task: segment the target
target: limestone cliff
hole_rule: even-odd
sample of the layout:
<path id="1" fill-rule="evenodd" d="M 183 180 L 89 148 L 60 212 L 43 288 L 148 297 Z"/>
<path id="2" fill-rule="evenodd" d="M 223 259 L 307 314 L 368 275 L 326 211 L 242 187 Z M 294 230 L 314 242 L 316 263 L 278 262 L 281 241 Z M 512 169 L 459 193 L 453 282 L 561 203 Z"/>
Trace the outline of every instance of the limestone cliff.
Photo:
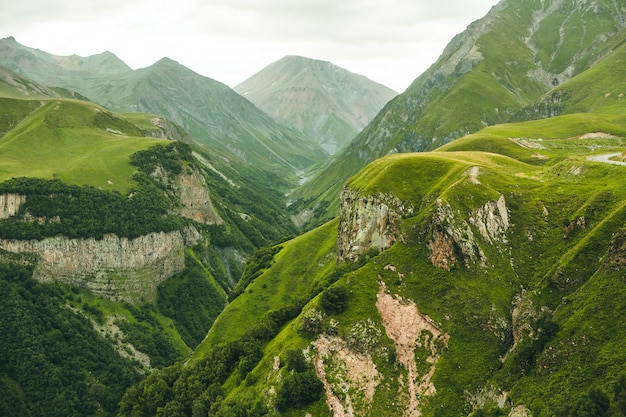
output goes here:
<path id="1" fill-rule="evenodd" d="M 458 211 L 453 210 L 448 202 L 440 199 L 436 201 L 436 206 L 431 220 L 430 229 L 431 238 L 428 244 L 430 251 L 430 259 L 433 266 L 449 270 L 460 262 L 467 267 L 473 264 L 477 264 L 484 268 L 486 261 L 486 256 L 480 245 L 479 235 L 486 242 L 497 247 L 504 248 L 507 241 L 507 234 L 510 224 L 509 215 L 504 196 L 500 195 L 496 201 L 490 201 L 474 210 L 467 217 Z"/>
<path id="2" fill-rule="evenodd" d="M 6 194 L 0 194 L 0 219 L 5 219 L 16 214 L 21 206 L 26 200 L 26 196 L 17 194 L 8 193 Z"/>
<path id="3" fill-rule="evenodd" d="M 397 198 L 391 195 L 381 194 L 362 196 L 356 190 L 346 187 L 342 190 L 340 221 L 337 246 L 338 260 L 355 260 L 358 256 L 366 254 L 370 249 L 385 250 L 397 241 L 403 240 L 402 234 L 399 228 L 399 219 L 413 212 L 413 207 Z"/>
<path id="4" fill-rule="evenodd" d="M 157 165 L 156 169 L 152 172 L 151 176 L 158 181 L 167 185 L 174 192 L 174 198 L 180 202 L 180 208 L 174 211 L 174 214 L 205 224 L 223 224 L 223 221 L 215 209 L 211 200 L 210 193 L 205 180 L 201 173 L 196 169 L 188 169 L 175 176 L 168 172 L 161 165 Z"/>
<path id="5" fill-rule="evenodd" d="M 199 171 L 195 170 L 190 173 L 183 173 L 178 176 L 177 189 L 182 207 L 179 215 L 205 224 L 223 224 L 223 221 L 213 206 L 206 183 Z"/>
<path id="6" fill-rule="evenodd" d="M 86 288 L 98 294 L 114 300 L 133 302 L 155 300 L 158 284 L 184 268 L 184 247 L 199 242 L 200 236 L 195 229 L 191 228 L 183 232 L 177 231 L 166 233 L 151 233 L 131 240 L 113 235 L 106 235 L 100 241 L 93 238 L 81 239 L 72 239 L 62 236 L 30 241 L 0 240 L 0 248 L 6 251 L 16 253 L 31 253 L 39 258 L 34 273 L 34 278 L 43 282 L 58 281 Z"/>

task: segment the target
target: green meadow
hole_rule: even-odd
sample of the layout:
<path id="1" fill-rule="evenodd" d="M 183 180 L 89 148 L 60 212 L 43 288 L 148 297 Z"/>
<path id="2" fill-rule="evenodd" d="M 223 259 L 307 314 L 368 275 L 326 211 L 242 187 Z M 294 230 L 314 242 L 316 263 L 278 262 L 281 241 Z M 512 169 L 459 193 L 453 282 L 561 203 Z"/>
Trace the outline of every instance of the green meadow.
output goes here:
<path id="1" fill-rule="evenodd" d="M 164 140 L 139 137 L 140 129 L 125 120 L 106 111 L 93 103 L 70 100 L 28 101 L 4 98 L 0 100 L 0 109 L 22 108 L 21 113 L 15 115 L 11 121 L 10 129 L 0 140 L 0 181 L 16 177 L 34 177 L 46 179 L 59 179 L 69 184 L 88 185 L 102 189 L 124 192 L 130 188 L 135 170 L 130 163 L 130 155 L 155 145 L 168 143 Z"/>

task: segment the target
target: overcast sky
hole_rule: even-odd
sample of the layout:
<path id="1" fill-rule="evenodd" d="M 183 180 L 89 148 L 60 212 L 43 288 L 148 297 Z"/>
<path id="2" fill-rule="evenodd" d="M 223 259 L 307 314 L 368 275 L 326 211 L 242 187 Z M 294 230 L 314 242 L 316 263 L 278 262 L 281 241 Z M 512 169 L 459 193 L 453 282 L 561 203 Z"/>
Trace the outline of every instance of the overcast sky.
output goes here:
<path id="1" fill-rule="evenodd" d="M 111 51 L 134 69 L 149 66 L 166 56 L 199 73 L 233 87 L 271 63 L 287 55 L 297 55 L 328 61 L 401 92 L 436 60 L 453 36 L 463 31 L 471 22 L 484 16 L 498 0 L 161 0 L 0 0 L 0 37 L 14 36 L 21 44 L 58 55 L 76 54 L 84 56 Z"/>

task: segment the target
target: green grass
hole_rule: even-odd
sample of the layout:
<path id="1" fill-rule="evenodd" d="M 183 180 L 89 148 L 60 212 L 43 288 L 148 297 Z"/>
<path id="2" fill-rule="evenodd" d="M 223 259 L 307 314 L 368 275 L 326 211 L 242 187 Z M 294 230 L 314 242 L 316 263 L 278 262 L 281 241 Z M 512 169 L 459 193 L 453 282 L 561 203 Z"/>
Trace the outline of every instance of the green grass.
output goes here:
<path id="1" fill-rule="evenodd" d="M 164 142 L 160 140 L 135 137 L 115 133 L 94 125 L 96 115 L 105 111 L 93 104 L 68 100 L 54 100 L 47 103 L 26 117 L 0 140 L 0 181 L 16 177 L 34 177 L 48 179 L 56 178 L 71 184 L 88 185 L 107 190 L 127 191 L 131 186 L 135 168 L 130 165 L 130 155 L 136 152 Z"/>
<path id="2" fill-rule="evenodd" d="M 595 281 L 609 285 L 602 270 L 603 259 L 613 233 L 623 225 L 626 191 L 623 187 L 623 168 L 587 161 L 586 157 L 596 145 L 611 149 L 622 143 L 620 139 L 575 139 L 593 126 L 599 131 L 622 134 L 622 120 L 613 116 L 584 116 L 580 123 L 572 116 L 522 124 L 499 126 L 447 146 L 438 152 L 393 155 L 374 161 L 347 183 L 361 194 L 390 193 L 419 207 L 414 216 L 404 219 L 405 242 L 396 244 L 335 283 L 349 289 L 348 309 L 343 313 L 326 315 L 326 323 L 331 318 L 338 320 L 337 332 L 345 337 L 359 321 L 369 317 L 379 327 L 381 322 L 375 306 L 379 281 L 386 282 L 388 291 L 412 301 L 450 336 L 448 347 L 444 350 L 433 379 L 438 393 L 424 404 L 424 415 L 438 415 L 443 408 L 449 415 L 468 414 L 471 410 L 466 401 L 466 393 L 477 393 L 482 387 L 508 380 L 513 403 L 522 402 L 537 411 L 543 406 L 554 412 L 566 401 L 576 401 L 601 375 L 589 361 L 611 373 L 600 385 L 607 393 L 620 370 L 613 363 L 623 363 L 623 357 L 614 350 L 624 338 L 623 332 L 612 335 L 608 323 L 598 324 L 594 343 L 580 353 L 571 352 L 556 341 L 548 343 L 559 352 L 562 368 L 546 372 L 533 368 L 526 377 L 508 375 L 509 365 L 502 367 L 501 359 L 511 346 L 510 321 L 513 299 L 525 287 L 539 307 L 555 312 L 555 319 L 561 329 L 559 340 L 580 342 L 590 334 L 578 327 L 583 322 L 586 329 L 595 328 L 596 319 L 585 316 L 585 312 L 602 309 L 601 296 L 610 297 L 611 308 L 622 309 L 615 298 L 596 289 L 590 299 L 584 294 Z M 505 196 L 511 223 L 507 236 L 511 240 L 503 247 L 488 243 L 474 230 L 475 239 L 486 258 L 486 266 L 457 264 L 451 271 L 434 268 L 430 262 L 428 244 L 435 199 L 440 198 L 450 203 L 455 216 L 464 219 L 488 201 L 495 201 L 500 194 Z M 263 309 L 281 305 L 277 297 L 308 271 L 294 265 L 314 263 L 316 258 L 304 257 L 302 253 L 333 253 L 331 244 L 320 246 L 320 252 L 312 251 L 312 237 L 328 231 L 321 227 L 287 244 L 277 256 L 274 264 L 257 279 L 239 303 L 235 302 L 224 311 L 220 326 L 235 335 L 243 332 L 232 328 L 252 317 L 257 317 Z M 267 345 L 264 357 L 252 373 L 252 385 L 258 394 L 279 383 L 277 373 L 268 373 L 273 357 L 282 355 L 288 349 L 306 347 L 307 337 L 300 329 L 302 318 L 297 318 Z M 532 164 L 531 153 L 507 138 L 511 136 L 543 140 L 550 162 Z M 390 405 L 386 399 L 395 397 L 398 389 L 384 385 L 379 388 L 381 396 L 369 415 L 383 415 Z M 389 367 L 380 356 L 375 362 L 389 380 L 397 380 L 399 369 Z M 583 216 L 586 220 L 586 227 L 566 232 L 564 223 Z M 230 380 L 231 397 L 242 391 L 246 385 Z M 469 167 L 478 167 L 478 184 L 470 180 Z M 318 296 L 303 309 L 321 308 Z M 538 364 L 550 363 L 550 353 L 539 355 Z M 570 374 L 576 382 L 576 387 L 565 387 Z M 587 362 L 580 369 L 574 355 Z M 391 346 L 389 340 L 383 337 L 379 346 Z M 562 304 L 563 296 L 576 302 Z M 397 271 L 386 270 L 385 265 L 393 265 Z M 253 296 L 266 300 L 258 305 Z M 488 148 L 491 152 L 479 152 L 474 149 Z"/>
<path id="3" fill-rule="evenodd" d="M 335 264 L 335 259 L 328 255 L 335 247 L 337 221 L 333 221 L 313 231 L 281 244 L 283 248 L 274 258 L 272 267 L 254 280 L 245 291 L 228 305 L 228 314 L 223 314 L 218 317 L 206 338 L 194 352 L 194 358 L 200 358 L 211 345 L 236 340 L 257 325 L 260 318 L 269 311 L 277 310 L 302 298 L 310 297 L 316 289 L 325 284 Z"/>

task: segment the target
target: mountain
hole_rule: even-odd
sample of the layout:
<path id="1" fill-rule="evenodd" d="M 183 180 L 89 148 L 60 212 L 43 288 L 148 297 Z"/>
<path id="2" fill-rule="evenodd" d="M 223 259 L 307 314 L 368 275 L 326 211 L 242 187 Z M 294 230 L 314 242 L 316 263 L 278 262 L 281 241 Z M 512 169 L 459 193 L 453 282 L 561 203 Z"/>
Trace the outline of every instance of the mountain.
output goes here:
<path id="1" fill-rule="evenodd" d="M 332 155 L 346 144 L 370 122 L 387 102 L 398 94 L 394 91 L 363 76 L 354 74 L 331 63 L 297 56 L 287 56 L 270 65 L 237 86 L 234 89 L 275 119 L 300 131 L 323 147 L 325 151 Z"/>
<path id="2" fill-rule="evenodd" d="M 245 260 L 256 249 L 295 234 L 295 228 L 284 211 L 285 197 L 275 189 L 275 175 L 250 167 L 242 161 L 227 159 L 221 152 L 193 142 L 180 126 L 153 114 L 118 114 L 88 100 L 76 100 L 65 90 L 49 88 L 0 67 L 0 294 L 0 330 L 9 336 L 0 340 L 0 373 L 0 415 L 116 415 L 123 392 L 154 368 L 161 368 L 188 357 L 227 302 L 227 297 L 240 277 Z"/>
<path id="3" fill-rule="evenodd" d="M 618 115 L 565 115 L 543 120 L 490 127 L 431 152 L 396 154 L 376 160 L 352 177 L 342 192 L 340 217 L 296 238 L 258 253 L 246 267 L 237 296 L 222 312 L 185 368 L 155 373 L 128 392 L 121 406 L 121 415 L 136 415 L 150 409 L 211 410 L 220 415 L 239 410 L 252 410 L 246 415 L 473 416 L 591 416 L 623 415 L 626 377 L 624 371 L 626 328 L 617 319 L 625 307 L 624 277 L 626 272 L 626 196 L 622 181 L 625 167 L 591 161 L 590 154 L 622 152 L 626 135 L 626 111 Z M 146 394 L 160 387 L 162 395 L 147 399 Z"/>
<path id="4" fill-rule="evenodd" d="M 524 109 L 536 107 L 535 102 L 574 78 L 589 71 L 587 77 L 600 78 L 595 68 L 623 43 L 626 36 L 624 15 L 626 8 L 623 4 L 601 0 L 574 5 L 568 2 L 503 0 L 483 18 L 473 23 L 449 43 L 436 63 L 414 81 L 405 92 L 391 101 L 362 132 L 319 173 L 290 197 L 298 201 L 293 207 L 326 220 L 337 215 L 339 191 L 349 177 L 374 159 L 392 153 L 430 150 L 489 125 L 541 116 L 531 109 L 532 117 Z M 591 89 L 592 94 L 606 94 L 612 89 L 599 93 Z M 611 99 L 617 99 L 620 93 L 616 91 Z M 583 111 L 593 111 L 583 107 Z"/>
<path id="5" fill-rule="evenodd" d="M 65 87 L 73 91 L 79 92 L 91 85 L 101 76 L 114 77 L 131 70 L 127 65 L 111 52 L 107 52 L 89 57 L 81 57 L 77 55 L 67 56 L 57 56 L 38 49 L 30 48 L 20 44 L 12 37 L 0 39 L 0 65 L 8 69 L 47 86 L 56 87 Z"/>
<path id="6" fill-rule="evenodd" d="M 22 46 L 12 38 L 0 40 L 0 65 L 45 85 L 59 86 L 78 93 L 114 111 L 153 113 L 171 120 L 181 126 L 200 142 L 229 154 L 231 159 L 239 159 L 254 167 L 277 172 L 288 184 L 285 188 L 294 186 L 298 182 L 297 172 L 326 159 L 327 155 L 321 148 L 307 139 L 299 132 L 278 123 L 224 84 L 198 74 L 172 60 L 164 58 L 150 67 L 133 71 L 126 68 L 107 53 L 86 58 L 56 56 Z M 92 67 L 101 68 L 97 72 Z"/>
<path id="7" fill-rule="evenodd" d="M 26 49 L 24 62 L 35 60 L 81 90 L 38 82 L 14 67 L 0 70 L 0 335 L 0 416 L 366 416 L 503 416 L 626 416 L 626 328 L 620 319 L 626 307 L 626 189 L 623 185 L 626 141 L 624 5 L 610 1 L 506 0 L 452 41 L 440 59 L 403 94 L 391 100 L 353 142 L 325 166 L 325 172 L 290 195 L 297 173 L 315 162 L 308 151 L 283 144 L 285 140 L 304 136 L 279 124 L 265 125 L 267 115 L 236 93 L 167 59 L 140 70 L 122 70 L 113 77 L 98 71 L 69 70 Z M 309 230 L 299 236 L 290 215 L 298 209 Z M 252 149 L 271 149 L 263 153 L 232 145 L 239 136 L 250 140 Z M 206 113 L 225 120 L 199 121 Z M 162 116 L 169 111 L 178 123 Z"/>

